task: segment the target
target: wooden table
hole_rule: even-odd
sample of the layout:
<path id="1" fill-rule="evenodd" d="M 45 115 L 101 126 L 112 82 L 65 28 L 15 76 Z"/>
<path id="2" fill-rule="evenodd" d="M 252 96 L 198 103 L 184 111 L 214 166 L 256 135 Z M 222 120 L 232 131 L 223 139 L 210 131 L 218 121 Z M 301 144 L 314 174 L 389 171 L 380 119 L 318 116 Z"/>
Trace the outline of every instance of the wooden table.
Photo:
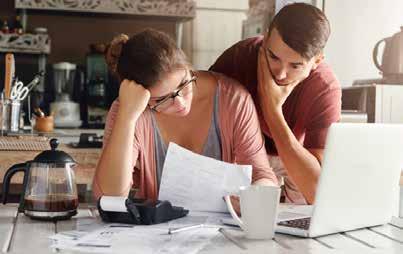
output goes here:
<path id="1" fill-rule="evenodd" d="M 274 240 L 260 241 L 247 240 L 238 235 L 237 237 L 248 248 L 244 251 L 219 234 L 204 248 L 199 253 L 275 253 L 388 253 L 403 253 L 403 229 L 390 225 L 384 225 L 365 229 L 310 239 L 301 238 L 280 234 L 276 234 Z M 101 225 L 102 223 L 97 214 L 97 211 L 87 205 L 81 205 L 78 215 L 69 220 L 55 223 L 49 222 L 43 222 L 32 220 L 23 214 L 16 214 L 17 205 L 0 205 L 0 247 L 10 253 L 53 253 L 57 252 L 66 253 L 72 252 L 51 249 L 48 237 L 56 233 L 76 229 L 78 224 L 83 221 Z M 8 235 L 13 228 L 13 233 L 9 248 L 5 247 Z M 129 248 L 134 251 L 136 246 Z"/>

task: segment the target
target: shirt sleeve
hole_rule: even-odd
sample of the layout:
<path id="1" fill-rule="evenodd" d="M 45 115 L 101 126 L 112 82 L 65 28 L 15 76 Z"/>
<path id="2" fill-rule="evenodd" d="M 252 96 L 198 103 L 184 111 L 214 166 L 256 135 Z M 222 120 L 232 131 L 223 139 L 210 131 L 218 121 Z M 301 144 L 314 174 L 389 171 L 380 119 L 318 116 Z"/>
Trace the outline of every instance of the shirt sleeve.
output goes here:
<path id="1" fill-rule="evenodd" d="M 102 154 L 104 149 L 108 143 L 110 139 L 115 121 L 118 112 L 119 106 L 119 101 L 114 101 L 107 115 L 104 132 Z M 97 177 L 95 175 L 93 182 L 93 187 L 92 185 L 93 193 L 94 197 L 99 198 L 102 194 L 103 196 L 103 192 L 100 186 L 99 186 Z M 133 144 L 133 157 L 132 164 L 131 168 L 133 168 L 135 172 L 135 165 L 138 157 L 138 141 L 137 143 L 135 138 Z M 128 188 L 129 189 L 132 187 L 133 181 L 132 182 Z M 132 176 L 136 175 L 134 171 Z M 112 170 L 114 169 L 109 169 Z"/>
<path id="2" fill-rule="evenodd" d="M 235 122 L 233 138 L 234 136 L 234 145 L 235 159 L 236 163 L 246 165 L 252 165 L 253 170 L 252 173 L 252 183 L 263 178 L 271 180 L 274 184 L 278 184 L 277 179 L 269 163 L 258 119 L 255 107 L 251 96 L 248 94 L 245 101 L 239 105 L 236 111 L 239 112 L 235 115 L 234 124 Z"/>
<path id="3" fill-rule="evenodd" d="M 320 95 L 315 100 L 311 109 L 307 116 L 309 120 L 306 125 L 306 129 L 304 143 L 304 148 L 311 148 L 324 149 L 328 130 L 331 124 L 339 121 L 341 116 L 341 90 L 339 87 L 335 87 L 324 92 Z"/>
<path id="4" fill-rule="evenodd" d="M 236 45 L 234 45 L 226 50 L 218 57 L 216 61 L 209 69 L 209 71 L 212 71 L 224 74 L 230 77 L 234 77 L 236 63 L 235 61 Z"/>

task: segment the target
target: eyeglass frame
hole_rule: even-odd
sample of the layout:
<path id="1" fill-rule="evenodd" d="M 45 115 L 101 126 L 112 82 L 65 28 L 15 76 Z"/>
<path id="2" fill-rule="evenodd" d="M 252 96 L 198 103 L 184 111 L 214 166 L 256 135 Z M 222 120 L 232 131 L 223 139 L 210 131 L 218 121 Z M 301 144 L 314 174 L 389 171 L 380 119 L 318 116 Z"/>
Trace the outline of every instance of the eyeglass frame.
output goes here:
<path id="1" fill-rule="evenodd" d="M 160 100 L 159 102 L 152 106 L 148 104 L 148 106 L 152 111 L 156 111 L 157 113 L 157 109 L 156 108 L 164 103 L 170 99 L 171 99 L 174 101 L 176 97 L 181 96 L 179 93 L 186 87 L 193 83 L 196 83 L 197 77 L 194 73 L 194 72 L 190 70 L 191 78 L 188 80 L 183 84 L 175 91 L 161 99 Z"/>

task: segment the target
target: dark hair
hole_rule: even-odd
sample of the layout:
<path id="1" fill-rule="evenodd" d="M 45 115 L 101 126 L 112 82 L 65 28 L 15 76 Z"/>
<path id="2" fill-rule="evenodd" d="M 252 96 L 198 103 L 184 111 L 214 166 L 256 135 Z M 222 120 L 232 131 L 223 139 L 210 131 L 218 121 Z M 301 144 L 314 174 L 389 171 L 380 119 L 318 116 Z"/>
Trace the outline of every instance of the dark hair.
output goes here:
<path id="1" fill-rule="evenodd" d="M 127 42 L 123 44 L 120 56 L 117 65 L 117 73 L 121 79 L 125 79 L 132 80 L 146 87 L 153 86 L 156 82 L 161 81 L 166 74 L 176 69 L 191 67 L 183 51 L 177 47 L 175 41 L 166 34 L 157 30 L 147 29 L 132 36 Z"/>
<path id="2" fill-rule="evenodd" d="M 285 43 L 304 58 L 309 59 L 323 51 L 330 34 L 330 25 L 324 13 L 319 9 L 311 5 L 303 3 L 295 3 L 286 6 L 279 11 L 271 23 L 269 29 L 270 34 L 274 27 L 279 33 Z"/>

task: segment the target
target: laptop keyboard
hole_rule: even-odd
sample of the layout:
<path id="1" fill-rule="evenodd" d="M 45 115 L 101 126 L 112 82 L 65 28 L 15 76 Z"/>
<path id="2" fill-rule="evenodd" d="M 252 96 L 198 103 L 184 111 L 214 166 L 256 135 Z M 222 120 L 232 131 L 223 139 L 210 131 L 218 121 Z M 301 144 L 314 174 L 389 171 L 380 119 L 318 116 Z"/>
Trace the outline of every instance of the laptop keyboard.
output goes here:
<path id="1" fill-rule="evenodd" d="M 305 230 L 308 230 L 310 225 L 310 219 L 312 218 L 303 218 L 301 219 L 291 220 L 280 222 L 279 221 L 278 225 L 289 227 L 297 228 Z"/>

